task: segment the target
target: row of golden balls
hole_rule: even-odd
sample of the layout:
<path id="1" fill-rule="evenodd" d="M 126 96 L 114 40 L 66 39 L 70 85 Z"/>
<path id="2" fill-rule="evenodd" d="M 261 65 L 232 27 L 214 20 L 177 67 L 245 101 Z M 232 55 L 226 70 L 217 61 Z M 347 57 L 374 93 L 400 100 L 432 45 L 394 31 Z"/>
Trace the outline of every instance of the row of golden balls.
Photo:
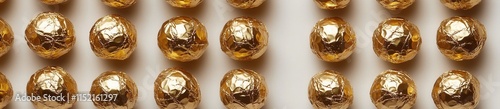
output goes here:
<path id="1" fill-rule="evenodd" d="M 27 84 L 26 89 L 27 96 L 36 97 L 44 96 L 45 97 L 31 101 L 35 108 L 42 109 L 53 108 L 64 109 L 71 108 L 77 101 L 81 100 L 78 95 L 77 84 L 71 75 L 60 67 L 56 66 L 48 66 L 37 71 L 33 74 Z M 246 69 L 235 69 L 226 73 L 220 83 L 220 99 L 227 109 L 261 109 L 265 104 L 268 92 L 267 86 L 264 77 L 254 71 Z M 154 83 L 154 98 L 158 106 L 163 109 L 170 109 L 182 107 L 185 109 L 196 109 L 201 101 L 201 93 L 199 85 L 195 77 L 188 72 L 180 68 L 169 68 L 161 72 L 156 79 Z M 478 105 L 480 94 L 480 84 L 478 80 L 467 71 L 457 70 L 453 70 L 443 73 L 436 81 L 432 90 L 432 97 L 437 108 L 442 109 L 473 109 Z M 406 72 L 398 70 L 386 70 L 376 77 L 369 92 L 372 101 L 375 106 L 380 109 L 410 109 L 416 101 L 417 95 L 417 89 L 414 82 Z M 134 81 L 126 73 L 118 71 L 108 71 L 99 75 L 93 82 L 89 92 L 91 101 L 97 108 L 108 109 L 112 108 L 119 109 L 129 109 L 134 107 L 138 97 L 138 90 Z M 330 70 L 324 70 L 311 78 L 308 88 L 308 94 L 310 102 L 316 109 L 346 109 L 353 103 L 353 89 L 348 80 L 338 72 Z M 0 107 L 7 106 L 13 97 L 13 92 L 12 87 L 9 81 L 4 75 L 0 73 Z M 45 96 L 61 96 L 61 100 L 48 100 Z"/>
<path id="2" fill-rule="evenodd" d="M 467 10 L 472 8 L 481 2 L 481 0 L 440 0 L 443 5 L 451 9 L 456 10 Z M 376 0 L 385 8 L 391 10 L 402 10 L 407 8 L 413 4 L 417 0 Z M 318 6 L 323 9 L 333 10 L 334 9 L 340 9 L 344 8 L 349 4 L 351 0 L 314 0 Z M 267 0 L 226 0 L 230 5 L 236 8 L 244 9 L 248 9 L 257 7 L 264 3 Z M 174 7 L 181 8 L 192 8 L 197 6 L 205 0 L 164 0 L 169 4 Z M 137 0 L 101 0 L 105 5 L 116 8 L 126 8 L 131 6 L 135 4 Z M 39 0 L 43 3 L 49 5 L 55 5 L 64 3 L 70 0 Z M 1 3 L 7 0 L 0 0 L 0 4 Z"/>
<path id="3" fill-rule="evenodd" d="M 194 18 L 189 17 L 179 16 L 167 20 L 160 28 L 157 39 L 159 48 L 168 59 L 184 62 L 191 61 L 198 59 L 202 56 L 208 46 L 207 31 L 203 24 Z M 72 23 L 65 17 L 59 13 L 51 12 L 44 12 L 35 17 L 27 27 L 25 31 L 25 39 L 30 49 L 41 57 L 48 59 L 55 59 L 60 57 L 69 52 L 73 47 L 76 39 Z M 453 60 L 460 61 L 473 59 L 479 54 L 483 47 L 487 38 L 486 31 L 484 25 L 474 18 L 463 16 L 456 16 L 443 20 L 437 31 L 437 45 L 443 55 Z M 413 59 L 417 54 L 420 49 L 422 41 L 418 27 L 406 19 L 397 17 L 387 19 L 379 24 L 373 34 L 373 49 L 377 56 L 386 61 L 393 63 L 402 63 Z M 135 49 L 137 45 L 137 33 L 133 24 L 124 18 L 117 15 L 107 15 L 97 20 L 89 32 L 89 40 L 91 48 L 96 56 L 104 59 L 123 60 L 127 59 Z M 263 55 L 266 51 L 268 43 L 268 32 L 266 26 L 260 21 L 256 19 L 248 17 L 238 17 L 227 22 L 223 28 L 220 35 L 220 43 L 222 51 L 230 57 L 235 60 L 247 61 L 256 59 Z M 337 17 L 333 17 L 323 19 L 316 23 L 310 35 L 310 46 L 314 54 L 324 61 L 333 62 L 338 62 L 346 59 L 355 51 L 356 43 L 356 36 L 354 31 L 348 23 L 341 18 Z M 0 56 L 6 53 L 11 49 L 14 38 L 13 33 L 10 27 L 5 21 L 0 19 Z"/>

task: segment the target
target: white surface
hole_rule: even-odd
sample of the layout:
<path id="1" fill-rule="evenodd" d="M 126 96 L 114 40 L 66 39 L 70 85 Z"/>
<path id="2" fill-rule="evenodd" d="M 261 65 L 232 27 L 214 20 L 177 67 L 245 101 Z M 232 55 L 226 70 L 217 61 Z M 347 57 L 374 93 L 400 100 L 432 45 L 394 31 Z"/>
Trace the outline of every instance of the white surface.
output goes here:
<path id="1" fill-rule="evenodd" d="M 0 6 L 0 17 L 4 18 L 12 27 L 15 33 L 15 41 L 14 48 L 6 55 L 0 58 L 0 69 L 11 81 L 16 94 L 25 93 L 27 80 L 35 71 L 45 66 L 52 65 L 61 66 L 73 76 L 78 84 L 78 88 L 81 93 L 88 93 L 92 81 L 102 72 L 109 70 L 119 70 L 127 72 L 134 79 L 139 89 L 139 98 L 135 108 L 157 108 L 153 95 L 153 82 L 159 72 L 169 67 L 180 66 L 192 73 L 199 81 L 202 93 L 202 100 L 199 109 L 220 109 L 224 107 L 219 98 L 219 82 L 227 71 L 237 68 L 246 68 L 254 70 L 265 76 L 269 90 L 267 102 L 265 109 L 312 109 L 307 96 L 307 89 L 310 78 L 317 72 L 327 69 L 333 69 L 341 72 L 350 80 L 354 90 L 354 102 L 351 109 L 367 109 L 376 108 L 372 105 L 369 95 L 369 90 L 375 76 L 384 70 L 395 68 L 407 71 L 417 84 L 418 96 L 414 109 L 431 109 L 435 107 L 431 97 L 431 90 L 435 80 L 441 73 L 453 69 L 463 69 L 471 72 L 481 81 L 481 99 L 478 109 L 490 109 L 497 108 L 500 100 L 500 75 L 496 71 L 500 70 L 500 50 L 494 48 L 500 46 L 500 37 L 496 37 L 500 32 L 496 29 L 500 28 L 498 11 L 500 0 L 484 0 L 480 5 L 469 11 L 453 11 L 445 7 L 437 0 L 419 0 L 412 6 L 402 12 L 390 12 L 384 9 L 374 0 L 353 0 L 345 10 L 329 11 L 319 9 L 312 0 L 269 0 L 257 9 L 241 10 L 230 7 L 224 0 L 207 0 L 195 9 L 178 9 L 172 7 L 162 0 L 139 0 L 137 4 L 127 9 L 113 9 L 104 5 L 98 0 L 73 0 L 67 4 L 59 6 L 47 6 L 35 0 L 9 0 Z M 201 59 L 194 62 L 182 63 L 166 60 L 156 44 L 157 33 L 162 23 L 173 16 L 185 15 L 195 17 L 205 24 L 208 31 L 210 44 L 207 51 Z M 24 38 L 24 29 L 31 19 L 39 13 L 44 11 L 54 11 L 61 12 L 73 22 L 77 36 L 77 43 L 72 51 L 59 59 L 55 60 L 46 60 L 35 55 L 28 47 Z M 471 61 L 461 62 L 450 61 L 442 55 L 437 48 L 435 39 L 438 26 L 441 21 L 455 15 L 469 15 L 478 19 L 485 24 L 489 36 L 485 47 L 479 58 Z M 390 64 L 379 59 L 374 53 L 372 49 L 371 35 L 379 22 L 391 16 L 400 16 L 408 19 L 414 23 L 420 28 L 423 41 L 422 48 L 417 57 L 412 61 L 398 65 Z M 124 61 L 110 61 L 97 58 L 91 50 L 88 39 L 88 32 L 95 21 L 102 16 L 113 13 L 117 13 L 125 17 L 135 24 L 138 31 L 138 47 L 130 59 Z M 264 56 L 257 60 L 249 62 L 240 62 L 231 60 L 220 50 L 219 35 L 224 24 L 229 20 L 238 16 L 250 16 L 260 19 L 266 24 L 270 33 L 269 49 Z M 326 63 L 319 60 L 311 51 L 309 47 L 309 34 L 314 24 L 320 19 L 331 16 L 338 16 L 343 18 L 353 26 L 358 38 L 358 45 L 354 54 L 346 61 L 339 63 Z M 30 102 L 14 101 L 7 107 L 19 109 L 33 108 Z M 81 109 L 95 108 L 91 102 L 79 102 L 73 107 Z"/>

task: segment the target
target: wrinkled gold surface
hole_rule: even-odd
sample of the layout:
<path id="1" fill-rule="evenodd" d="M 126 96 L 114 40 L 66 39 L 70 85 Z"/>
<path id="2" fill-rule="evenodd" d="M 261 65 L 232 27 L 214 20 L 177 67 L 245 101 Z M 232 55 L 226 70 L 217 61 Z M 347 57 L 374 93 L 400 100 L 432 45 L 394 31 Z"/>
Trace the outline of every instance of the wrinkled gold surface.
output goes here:
<path id="1" fill-rule="evenodd" d="M 409 109 L 412 107 L 416 100 L 417 95 L 417 91 L 416 86 L 413 80 L 403 71 L 391 70 L 387 70 L 377 76 L 371 88 L 370 93 L 371 99 L 373 104 L 379 109 Z"/>
<path id="2" fill-rule="evenodd" d="M 315 109 L 346 109 L 352 104 L 353 100 L 353 90 L 348 80 L 338 72 L 330 70 L 325 70 L 313 76 L 309 84 L 308 92 L 309 96 L 309 100 Z"/>
<path id="3" fill-rule="evenodd" d="M 11 102 L 14 95 L 13 94 L 13 90 L 12 86 L 10 82 L 4 74 L 0 72 L 0 108 L 4 108 L 6 106 Z"/>
<path id="4" fill-rule="evenodd" d="M 266 26 L 261 22 L 256 19 L 248 17 L 238 17 L 227 22 L 224 27 L 221 34 L 220 39 L 221 49 L 230 57 L 235 60 L 241 60 L 245 61 L 252 60 L 256 59 L 263 55 L 267 49 L 268 39 L 268 34 Z"/>
<path id="5" fill-rule="evenodd" d="M 108 71 L 99 75 L 93 82 L 90 90 L 90 94 L 96 96 L 113 96 L 112 99 L 101 100 L 106 97 L 101 97 L 100 100 L 96 97 L 92 97 L 93 104 L 100 109 L 129 109 L 133 108 L 137 100 L 138 96 L 138 90 L 136 85 L 132 78 L 123 72 L 117 71 Z"/>
<path id="6" fill-rule="evenodd" d="M 154 93 L 156 102 L 159 107 L 163 109 L 195 109 L 201 101 L 201 94 L 199 85 L 195 77 L 188 72 L 180 68 L 170 68 L 161 72 L 155 81 L 154 86 Z"/>
<path id="7" fill-rule="evenodd" d="M 356 46 L 356 37 L 354 32 L 349 24 L 342 19 L 337 17 L 327 18 L 323 19 L 316 23 L 310 35 L 310 46 L 314 54 L 315 54 L 321 59 L 328 62 L 338 62 L 346 59 L 353 53 Z"/>
<path id="8" fill-rule="evenodd" d="M 181 8 L 193 8 L 197 6 L 203 2 L 205 0 L 167 0 L 165 1 L 171 5 L 171 6 Z"/>
<path id="9" fill-rule="evenodd" d="M 48 59 L 56 59 L 69 52 L 73 47 L 76 41 L 74 28 L 72 24 L 69 19 L 65 18 L 62 14 L 54 12 L 45 12 L 39 14 L 31 20 L 31 23 L 27 27 L 25 31 L 25 39 L 27 43 L 31 50 L 35 52 L 39 56 Z"/>
<path id="10" fill-rule="evenodd" d="M 454 70 L 443 73 L 437 80 L 434 85 L 432 92 L 432 97 L 438 109 L 475 109 L 479 102 L 480 98 L 480 83 L 473 75 L 466 71 L 458 70 Z"/>
<path id="11" fill-rule="evenodd" d="M 12 47 L 13 46 L 14 34 L 9 24 L 4 20 L 0 18 L 0 57 L 7 53 Z"/>
<path id="12" fill-rule="evenodd" d="M 438 47 L 442 54 L 443 54 L 450 59 L 457 61 L 469 60 L 473 59 L 479 55 L 484 45 L 487 38 L 486 30 L 483 24 L 476 20 L 470 17 L 459 17 L 458 16 L 443 20 L 438 30 L 437 35 L 437 43 Z"/>
<path id="13" fill-rule="evenodd" d="M 117 8 L 126 8 L 131 6 L 135 4 L 136 2 L 136 0 L 101 0 L 104 4 L 110 7 Z"/>
<path id="14" fill-rule="evenodd" d="M 407 8 L 412 5 L 415 1 L 416 0 L 376 0 L 385 8 L 391 10 L 402 10 Z"/>
<path id="15" fill-rule="evenodd" d="M 31 77 L 27 84 L 26 92 L 28 96 L 33 97 L 40 97 L 40 100 L 35 100 L 31 101 L 36 109 L 66 109 L 70 108 L 76 103 L 76 99 L 71 98 L 78 93 L 76 81 L 73 78 L 73 77 L 62 68 L 57 66 L 49 66 L 41 69 L 34 73 Z M 62 100 L 46 99 L 47 96 L 52 96 L 64 98 Z"/>
<path id="16" fill-rule="evenodd" d="M 179 16 L 180 17 L 175 17 L 163 23 L 162 27 L 159 31 L 158 36 L 158 45 L 161 50 L 165 56 L 169 59 L 184 62 L 191 61 L 199 59 L 203 54 L 209 44 L 207 39 L 208 35 L 205 26 L 196 19 L 191 17 Z"/>
<path id="17" fill-rule="evenodd" d="M 230 5 L 236 8 L 242 9 L 246 9 L 258 7 L 259 6 L 264 2 L 267 0 L 226 0 Z"/>
<path id="18" fill-rule="evenodd" d="M 447 7 L 454 10 L 466 10 L 470 9 L 479 4 L 482 0 L 440 0 L 442 4 L 443 4 Z"/>
<path id="19" fill-rule="evenodd" d="M 262 76 L 255 72 L 251 70 L 245 69 L 236 69 L 232 70 L 225 74 L 220 84 L 220 96 L 222 101 L 226 108 L 231 109 L 259 109 L 263 107 L 265 103 L 267 96 L 267 88 L 265 80 Z"/>
<path id="20" fill-rule="evenodd" d="M 49 5 L 55 5 L 67 2 L 69 0 L 39 0 L 43 3 Z"/>
<path id="21" fill-rule="evenodd" d="M 350 2 L 352 0 L 313 0 L 316 2 L 317 6 L 321 8 L 322 9 L 326 9 L 330 10 L 339 9 L 345 8 Z"/>
<path id="22" fill-rule="evenodd" d="M 131 22 L 120 16 L 116 15 L 107 15 L 97 20 L 90 31 L 90 41 L 91 47 L 96 56 L 104 59 L 123 60 L 127 59 L 132 53 L 135 49 L 137 45 L 136 43 L 137 39 L 137 35 L 136 30 L 134 26 Z"/>
<path id="23" fill-rule="evenodd" d="M 380 23 L 378 27 L 375 31 L 372 39 L 373 41 L 373 49 L 377 55 L 377 56 L 386 61 L 393 63 L 402 63 L 413 59 L 417 54 L 420 49 L 420 47 L 422 40 L 420 35 L 419 30 L 416 25 L 413 24 L 405 19 L 401 18 L 390 18 Z"/>

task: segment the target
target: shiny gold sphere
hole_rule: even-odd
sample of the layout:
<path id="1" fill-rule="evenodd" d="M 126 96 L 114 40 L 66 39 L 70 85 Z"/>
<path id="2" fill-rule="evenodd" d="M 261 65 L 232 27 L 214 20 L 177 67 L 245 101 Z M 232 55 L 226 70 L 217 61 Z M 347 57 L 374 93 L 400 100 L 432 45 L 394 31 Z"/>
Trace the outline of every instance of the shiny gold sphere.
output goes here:
<path id="1" fill-rule="evenodd" d="M 73 47 L 76 41 L 74 28 L 70 20 L 63 16 L 62 14 L 53 12 L 45 12 L 39 14 L 31 20 L 30 24 L 26 27 L 25 34 L 26 34 L 25 39 L 27 43 L 31 50 L 41 57 L 48 59 L 56 59 L 62 56 L 70 51 Z"/>
<path id="2" fill-rule="evenodd" d="M 264 2 L 267 0 L 226 0 L 230 5 L 236 8 L 243 9 L 247 9 L 254 8 L 260 6 Z"/>
<path id="3" fill-rule="evenodd" d="M 480 84 L 477 78 L 473 76 L 473 75 L 466 71 L 458 70 L 454 70 L 443 73 L 437 80 L 434 85 L 432 92 L 432 97 L 438 109 L 475 109 L 479 102 L 480 98 Z"/>
<path id="4" fill-rule="evenodd" d="M 443 4 L 447 7 L 454 10 L 466 10 L 470 9 L 479 4 L 482 0 L 440 0 L 442 4 Z"/>
<path id="5" fill-rule="evenodd" d="M 196 109 L 201 100 L 201 94 L 199 85 L 195 77 L 188 72 L 180 68 L 170 68 L 161 72 L 155 81 L 154 86 L 154 93 L 156 102 L 159 107 L 163 109 Z"/>
<path id="6" fill-rule="evenodd" d="M 11 102 L 14 95 L 13 94 L 13 90 L 12 86 L 10 82 L 4 74 L 0 72 L 0 108 L 4 108 L 6 106 Z"/>
<path id="7" fill-rule="evenodd" d="M 323 19 L 316 23 L 310 35 L 310 46 L 314 54 L 324 61 L 331 62 L 338 62 L 346 59 L 354 52 L 356 45 L 356 36 L 353 30 L 349 24 L 342 19 L 337 17 L 327 18 Z"/>
<path id="8" fill-rule="evenodd" d="M 245 69 L 236 69 L 232 70 L 225 74 L 220 84 L 220 96 L 222 101 L 226 108 L 231 109 L 259 109 L 263 107 L 265 103 L 267 96 L 267 88 L 266 83 L 264 77 L 257 73 L 251 70 Z"/>
<path id="9" fill-rule="evenodd" d="M 120 60 L 124 60 L 128 58 L 136 48 L 137 35 L 136 30 L 134 26 L 131 22 L 120 16 L 116 15 L 107 15 L 97 20 L 90 31 L 90 39 L 89 37 L 91 47 L 93 51 L 96 56 L 105 59 Z"/>
<path id="10" fill-rule="evenodd" d="M 413 59 L 417 54 L 420 49 L 420 46 L 422 42 L 420 35 L 419 30 L 416 25 L 413 24 L 407 20 L 402 18 L 390 18 L 380 23 L 378 27 L 375 31 L 372 39 L 373 41 L 373 49 L 377 55 L 377 56 L 386 61 L 396 64 L 406 62 Z"/>
<path id="11" fill-rule="evenodd" d="M 40 109 L 66 109 L 70 108 L 74 105 L 77 100 L 72 98 L 78 93 L 77 86 L 76 82 L 70 74 L 66 72 L 63 68 L 56 66 L 49 66 L 41 69 L 34 73 L 31 77 L 27 84 L 26 92 L 28 96 L 35 97 L 39 97 L 42 99 L 31 101 L 35 107 L 35 108 Z M 61 99 L 49 99 L 48 95 L 52 97 L 49 98 L 63 98 Z"/>
<path id="12" fill-rule="evenodd" d="M 220 39 L 221 49 L 230 57 L 235 60 L 240 60 L 244 61 L 253 60 L 258 58 L 264 54 L 267 49 L 268 39 L 268 34 L 266 26 L 261 22 L 256 19 L 248 17 L 238 17 L 227 22 L 224 27 L 221 33 Z"/>
<path id="13" fill-rule="evenodd" d="M 49 5 L 55 5 L 64 3 L 68 1 L 69 0 L 39 0 L 43 3 Z"/>
<path id="14" fill-rule="evenodd" d="M 136 85 L 132 78 L 123 72 L 117 71 L 108 71 L 99 75 L 93 82 L 90 90 L 90 94 L 93 95 L 91 99 L 92 99 L 93 103 L 97 108 L 102 109 L 132 109 L 137 101 L 138 95 L 138 90 Z"/>
<path id="15" fill-rule="evenodd" d="M 376 0 L 385 8 L 391 10 L 402 10 L 407 8 L 412 5 L 415 1 L 416 0 Z"/>
<path id="16" fill-rule="evenodd" d="M 203 2 L 205 0 L 167 0 L 165 1 L 171 5 L 171 6 L 179 8 L 193 8 L 197 6 Z"/>
<path id="17" fill-rule="evenodd" d="M 345 8 L 350 2 L 352 0 L 313 0 L 316 2 L 317 6 L 321 8 L 322 9 L 326 9 L 330 10 L 339 9 Z"/>
<path id="18" fill-rule="evenodd" d="M 410 109 L 416 101 L 417 93 L 416 86 L 414 82 L 404 71 L 392 70 L 387 70 L 377 76 L 371 88 L 370 93 L 371 99 L 373 104 L 379 109 Z"/>
<path id="19" fill-rule="evenodd" d="M 101 0 L 104 4 L 110 7 L 117 8 L 126 8 L 131 6 L 135 4 L 136 2 L 136 0 Z"/>
<path id="20" fill-rule="evenodd" d="M 4 20 L 0 18 L 0 57 L 7 53 L 12 47 L 13 46 L 14 34 L 9 24 Z"/>
<path id="21" fill-rule="evenodd" d="M 338 72 L 330 70 L 325 70 L 313 76 L 309 84 L 308 92 L 309 96 L 309 100 L 315 109 L 346 109 L 352 104 L 353 100 L 353 90 L 348 80 Z"/>
<path id="22" fill-rule="evenodd" d="M 476 20 L 470 17 L 460 17 L 457 16 L 444 20 L 441 24 L 438 30 L 437 35 L 437 43 L 438 47 L 442 54 L 443 54 L 450 59 L 457 61 L 469 60 L 473 59 L 479 55 L 484 45 L 487 38 L 486 30 L 483 24 Z"/>
<path id="23" fill-rule="evenodd" d="M 180 17 L 175 17 L 163 23 L 162 27 L 159 31 L 158 36 L 158 45 L 160 49 L 161 49 L 163 53 L 168 59 L 173 60 L 184 62 L 196 60 L 202 56 L 206 49 L 209 44 L 207 39 L 208 35 L 205 26 L 196 19 L 191 17 L 179 16 Z"/>

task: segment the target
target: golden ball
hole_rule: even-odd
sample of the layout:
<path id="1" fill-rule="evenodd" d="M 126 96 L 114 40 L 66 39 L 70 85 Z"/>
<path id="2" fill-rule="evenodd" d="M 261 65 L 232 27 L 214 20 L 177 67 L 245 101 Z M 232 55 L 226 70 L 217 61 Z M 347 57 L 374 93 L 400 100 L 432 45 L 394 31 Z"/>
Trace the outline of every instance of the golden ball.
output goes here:
<path id="1" fill-rule="evenodd" d="M 9 24 L 4 20 L 0 18 L 0 57 L 7 53 L 11 48 L 12 48 L 14 39 L 14 34 Z"/>
<path id="2" fill-rule="evenodd" d="M 105 59 L 120 60 L 124 60 L 128 58 L 132 54 L 135 49 L 137 45 L 137 35 L 136 30 L 134 26 L 131 22 L 120 16 L 116 15 L 107 15 L 97 20 L 90 31 L 90 39 L 89 37 L 91 47 L 93 51 L 96 56 Z"/>
<path id="3" fill-rule="evenodd" d="M 191 17 L 179 16 L 180 17 L 175 17 L 163 23 L 162 27 L 159 31 L 158 36 L 158 45 L 160 49 L 161 49 L 163 53 L 168 59 L 173 60 L 184 62 L 196 60 L 202 56 L 206 49 L 209 44 L 207 39 L 208 35 L 205 26 L 196 19 Z"/>
<path id="4" fill-rule="evenodd" d="M 4 74 L 0 72 L 0 108 L 4 108 L 6 106 L 11 102 L 14 95 L 13 94 L 13 90 L 12 86 L 10 82 Z"/>
<path id="5" fill-rule="evenodd" d="M 195 77 L 188 72 L 180 68 L 170 68 L 161 72 L 156 79 L 154 85 L 154 93 L 156 102 L 159 107 L 163 109 L 177 109 L 182 107 L 184 109 L 193 109 L 197 108 L 201 100 L 201 94 L 199 85 Z"/>
<path id="6" fill-rule="evenodd" d="M 442 54 L 443 54 L 450 59 L 457 61 L 469 60 L 473 59 L 479 55 L 484 45 L 487 38 L 486 30 L 483 24 L 476 20 L 470 17 L 460 17 L 457 16 L 444 20 L 441 24 L 438 30 L 437 35 L 437 43 L 438 47 Z"/>
<path id="7" fill-rule="evenodd" d="M 326 70 L 319 73 L 312 77 L 310 81 L 308 90 L 309 98 L 311 103 L 315 109 L 346 109 L 352 104 L 353 100 L 353 90 L 348 80 L 338 72 L 330 70 Z"/>
<path id="8" fill-rule="evenodd" d="M 326 9 L 330 10 L 339 9 L 345 8 L 350 2 L 352 0 L 313 0 L 316 2 L 317 6 L 321 8 L 322 9 Z"/>
<path id="9" fill-rule="evenodd" d="M 55 5 L 64 3 L 68 1 L 69 0 L 39 0 L 43 3 L 49 5 Z"/>
<path id="10" fill-rule="evenodd" d="M 323 19 L 316 23 L 310 35 L 310 46 L 314 54 L 324 61 L 331 62 L 338 62 L 347 59 L 354 51 L 356 47 L 356 37 L 354 32 L 350 25 L 342 19 L 337 17 L 327 18 Z"/>
<path id="11" fill-rule="evenodd" d="M 50 59 L 56 59 L 62 56 L 70 51 L 73 47 L 76 41 L 74 28 L 70 20 L 63 16 L 62 14 L 54 12 L 46 12 L 38 14 L 34 19 L 32 19 L 30 23 L 27 27 L 25 31 L 25 39 L 30 49 L 34 52 L 39 56 L 43 58 Z"/>
<path id="12" fill-rule="evenodd" d="M 373 49 L 378 57 L 386 61 L 396 64 L 406 62 L 413 59 L 417 54 L 420 49 L 420 46 L 422 42 L 420 35 L 419 30 L 416 25 L 413 24 L 407 20 L 402 18 L 390 18 L 380 23 L 378 27 L 375 31 L 372 39 L 373 43 Z"/>
<path id="13" fill-rule="evenodd" d="M 236 8 L 242 9 L 246 9 L 255 8 L 259 6 L 265 2 L 267 0 L 226 0 L 230 5 Z"/>
<path id="14" fill-rule="evenodd" d="M 238 17 L 227 22 L 224 27 L 221 33 L 220 39 L 221 49 L 230 57 L 235 60 L 240 60 L 244 61 L 253 60 L 258 58 L 264 54 L 267 49 L 268 39 L 268 34 L 266 26 L 261 22 L 256 19 L 248 17 Z"/>
<path id="15" fill-rule="evenodd" d="M 179 8 L 193 8 L 197 6 L 203 2 L 205 0 L 167 0 L 165 1 L 171 5 L 171 6 Z"/>
<path id="16" fill-rule="evenodd" d="M 90 91 L 90 95 L 94 95 L 91 98 L 95 106 L 100 109 L 132 109 L 137 101 L 138 95 L 138 90 L 136 85 L 134 81 L 126 73 L 118 71 L 108 71 L 99 75 L 92 83 Z"/>
<path id="17" fill-rule="evenodd" d="M 411 109 L 416 100 L 417 94 L 416 86 L 414 82 L 404 71 L 392 70 L 387 70 L 377 76 L 371 88 L 370 93 L 371 100 L 374 105 L 379 109 Z"/>
<path id="18" fill-rule="evenodd" d="M 391 10 L 402 10 L 407 8 L 413 4 L 416 0 L 376 0 L 385 8 Z"/>
<path id="19" fill-rule="evenodd" d="M 78 93 L 77 84 L 73 77 L 62 68 L 57 66 L 49 66 L 41 69 L 34 73 L 28 81 L 26 91 L 28 96 L 33 97 L 38 97 L 42 99 L 31 101 L 35 107 L 35 108 L 40 109 L 68 109 L 72 107 L 77 100 L 72 98 Z M 49 99 L 49 96 L 51 96 L 52 99 Z M 57 97 L 59 99 L 53 99 Z"/>
<path id="20" fill-rule="evenodd" d="M 480 84 L 478 80 L 473 75 L 466 71 L 458 70 L 452 70 L 442 74 L 436 81 L 433 88 L 432 93 L 432 97 L 437 108 L 442 109 L 475 109 L 479 102 L 480 98 Z"/>
<path id="21" fill-rule="evenodd" d="M 482 0 L 440 0 L 442 4 L 443 4 L 447 7 L 454 10 L 466 10 L 470 9 L 479 4 Z"/>
<path id="22" fill-rule="evenodd" d="M 220 96 L 222 101 L 226 108 L 231 109 L 259 109 L 263 107 L 265 103 L 267 96 L 267 88 L 266 83 L 264 77 L 255 72 L 251 70 L 245 69 L 236 69 L 232 70 L 225 74 L 220 84 Z"/>
<path id="23" fill-rule="evenodd" d="M 101 0 L 104 4 L 110 7 L 117 8 L 126 8 L 131 6 L 135 4 L 136 2 L 136 0 Z"/>

